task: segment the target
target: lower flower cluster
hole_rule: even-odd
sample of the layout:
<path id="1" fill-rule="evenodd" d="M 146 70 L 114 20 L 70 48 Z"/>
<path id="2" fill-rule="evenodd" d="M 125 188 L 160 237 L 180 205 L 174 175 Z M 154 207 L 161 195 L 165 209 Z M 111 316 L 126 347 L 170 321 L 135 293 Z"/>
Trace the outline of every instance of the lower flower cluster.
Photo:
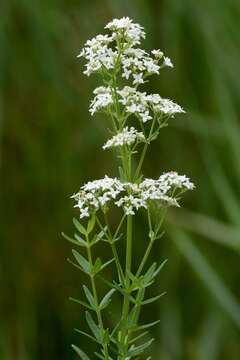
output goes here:
<path id="1" fill-rule="evenodd" d="M 80 191 L 72 196 L 76 203 L 75 207 L 79 208 L 80 212 L 80 218 L 88 217 L 100 209 L 104 211 L 112 204 L 122 208 L 126 215 L 134 215 L 136 210 L 148 207 L 150 201 L 159 201 L 160 205 L 165 206 L 179 206 L 177 199 L 177 195 L 176 190 L 184 191 L 187 190 L 192 190 L 194 187 L 193 183 L 184 175 L 179 175 L 175 172 L 169 172 L 161 175 L 157 180 L 151 179 L 145 179 L 139 184 L 127 182 L 121 182 L 119 179 L 106 176 L 102 179 L 92 181 L 87 183 L 80 188 Z"/>

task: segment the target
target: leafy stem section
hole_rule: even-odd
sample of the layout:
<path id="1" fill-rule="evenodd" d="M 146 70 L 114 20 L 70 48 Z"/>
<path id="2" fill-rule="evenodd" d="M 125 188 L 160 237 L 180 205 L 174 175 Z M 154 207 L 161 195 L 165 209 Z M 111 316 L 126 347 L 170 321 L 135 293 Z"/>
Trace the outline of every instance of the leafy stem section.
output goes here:
<path id="1" fill-rule="evenodd" d="M 164 294 L 161 294 L 149 299 L 145 299 L 146 289 L 153 283 L 155 278 L 163 267 L 164 263 L 159 266 L 155 263 L 144 272 L 153 245 L 156 239 L 162 236 L 160 229 L 163 218 L 163 214 L 159 223 L 153 224 L 153 220 L 149 209 L 148 215 L 149 235 L 149 241 L 144 256 L 139 265 L 135 275 L 132 271 L 132 216 L 123 215 L 115 231 L 111 231 L 110 225 L 106 214 L 104 214 L 102 219 L 95 215 L 89 220 L 85 228 L 78 220 L 74 219 L 74 224 L 76 228 L 77 232 L 72 238 L 64 234 L 65 238 L 81 248 L 86 248 L 86 258 L 79 252 L 73 249 L 73 255 L 76 262 L 69 261 L 77 268 L 89 276 L 91 285 L 91 290 L 86 286 L 82 286 L 87 301 L 72 298 L 70 299 L 86 308 L 86 321 L 92 334 L 85 333 L 78 329 L 78 332 L 98 343 L 101 347 L 101 351 L 95 355 L 100 359 L 107 360 L 119 359 L 117 360 L 134 359 L 144 352 L 147 347 L 151 344 L 152 340 L 148 340 L 143 344 L 142 339 L 148 335 L 148 330 L 158 322 L 138 326 L 138 323 L 141 307 L 159 299 Z M 123 302 L 122 315 L 121 319 L 114 329 L 110 330 L 104 325 L 102 313 L 109 305 L 115 292 L 118 292 L 123 298 Z M 92 248 L 100 241 L 110 244 L 114 258 L 104 263 L 99 258 L 93 259 Z M 122 237 L 122 229 L 126 224 L 126 261 L 124 270 L 120 262 L 116 245 L 118 240 Z M 114 260 L 118 275 L 118 281 L 110 282 L 104 279 L 100 273 Z M 97 292 L 96 277 L 101 280 L 110 288 L 100 301 Z M 78 347 L 72 346 L 83 360 L 89 360 L 88 356 Z M 96 315 L 96 321 L 92 315 L 93 311 Z"/>

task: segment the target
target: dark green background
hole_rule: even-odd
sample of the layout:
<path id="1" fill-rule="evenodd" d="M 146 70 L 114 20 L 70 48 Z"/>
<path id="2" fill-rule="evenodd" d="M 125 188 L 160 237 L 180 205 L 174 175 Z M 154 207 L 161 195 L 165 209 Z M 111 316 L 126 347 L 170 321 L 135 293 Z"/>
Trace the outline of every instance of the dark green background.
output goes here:
<path id="1" fill-rule="evenodd" d="M 153 77 L 147 88 L 179 103 L 186 109 L 187 115 L 173 119 L 148 154 L 144 169 L 145 175 L 157 177 L 162 171 L 174 169 L 191 177 L 196 185 L 196 190 L 185 196 L 183 209 L 170 214 L 165 225 L 167 234 L 156 246 L 152 259 L 159 261 L 167 257 L 169 261 L 152 290 L 153 294 L 165 289 L 168 293 L 157 305 L 144 309 L 143 321 L 161 318 L 160 325 L 152 332 L 157 339 L 152 350 L 154 360 L 238 360 L 240 356 L 240 164 L 240 85 L 239 70 L 240 48 L 240 6 L 238 0 L 130 0 L 67 0 L 2 0 L 0 6 L 0 46 L 1 194 L 0 291 L 0 360 L 74 359 L 75 355 L 70 348 L 72 341 L 87 350 L 91 349 L 84 339 L 72 331 L 74 327 L 84 327 L 84 315 L 81 308 L 68 301 L 68 296 L 82 296 L 81 284 L 86 280 L 68 264 L 66 259 L 71 253 L 71 246 L 64 241 L 59 232 L 72 233 L 71 218 L 77 214 L 69 197 L 83 182 L 116 172 L 112 153 L 101 151 L 101 146 L 106 139 L 106 124 L 100 116 L 90 118 L 88 106 L 94 87 L 99 84 L 96 78 L 82 75 L 82 64 L 75 58 L 85 40 L 103 31 L 103 26 L 114 17 L 129 16 L 145 27 L 148 35 L 144 45 L 147 49 L 160 48 L 171 57 L 175 65 L 175 70 L 166 70 L 158 77 Z M 134 254 L 136 260 L 144 250 L 144 243 L 135 237 Z M 114 309 L 107 315 L 112 319 L 116 313 Z"/>

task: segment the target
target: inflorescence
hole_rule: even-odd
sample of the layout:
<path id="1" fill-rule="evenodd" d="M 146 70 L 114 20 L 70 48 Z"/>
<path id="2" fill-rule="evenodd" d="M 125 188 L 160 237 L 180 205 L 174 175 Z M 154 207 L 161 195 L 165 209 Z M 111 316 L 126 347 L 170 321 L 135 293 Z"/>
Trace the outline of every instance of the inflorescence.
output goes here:
<path id="1" fill-rule="evenodd" d="M 124 126 L 128 117 L 136 117 L 142 125 L 147 122 L 156 120 L 160 124 L 178 113 L 184 113 L 183 108 L 169 99 L 164 99 L 158 94 L 151 94 L 138 90 L 139 85 L 143 84 L 150 75 L 159 74 L 161 69 L 173 66 L 170 58 L 166 57 L 160 49 L 153 50 L 149 53 L 142 49 L 137 47 L 145 37 L 144 29 L 127 17 L 120 19 L 115 19 L 104 27 L 111 34 L 100 35 L 88 40 L 78 56 L 86 59 L 86 69 L 83 73 L 88 76 L 94 73 L 98 73 L 103 77 L 104 86 L 97 87 L 94 91 L 94 96 L 89 109 L 91 116 L 100 111 L 109 114 L 119 122 L 112 138 L 103 145 L 103 149 L 123 147 L 130 147 L 142 142 L 148 142 L 151 137 L 147 138 L 145 131 L 139 131 L 133 127 Z M 139 183 L 123 182 L 115 178 L 111 178 L 107 176 L 103 179 L 89 182 L 81 187 L 79 192 L 72 196 L 76 201 L 76 205 L 79 209 L 81 218 L 88 217 L 101 208 L 105 212 L 111 202 L 122 208 L 127 215 L 132 215 L 140 208 L 147 208 L 149 201 L 156 200 L 163 206 L 179 206 L 177 199 L 178 191 L 193 190 L 193 185 L 187 177 L 181 176 L 174 172 L 170 172 L 160 176 L 158 180 L 146 179 Z M 118 76 L 124 81 L 132 81 L 132 86 L 126 85 L 121 88 L 117 87 L 116 82 Z M 120 121 L 116 112 L 116 106 L 120 114 Z"/>

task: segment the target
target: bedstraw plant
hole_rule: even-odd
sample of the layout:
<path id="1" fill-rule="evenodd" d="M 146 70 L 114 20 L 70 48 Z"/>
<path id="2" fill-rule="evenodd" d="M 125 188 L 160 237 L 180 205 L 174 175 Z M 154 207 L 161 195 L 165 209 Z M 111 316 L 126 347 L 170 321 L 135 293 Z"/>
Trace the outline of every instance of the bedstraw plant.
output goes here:
<path id="1" fill-rule="evenodd" d="M 127 18 L 115 19 L 106 25 L 107 34 L 99 35 L 87 41 L 78 57 L 86 59 L 85 75 L 89 76 L 95 73 L 101 76 L 102 85 L 94 90 L 94 97 L 90 105 L 90 113 L 102 112 L 108 117 L 110 137 L 103 146 L 104 150 L 112 150 L 116 156 L 119 167 L 118 177 L 113 178 L 106 175 L 102 179 L 91 181 L 80 187 L 79 191 L 72 196 L 80 213 L 79 218 L 73 220 L 77 232 L 73 238 L 63 235 L 70 241 L 80 247 L 82 251 L 73 250 L 74 261 L 72 263 L 89 277 L 90 287 L 83 285 L 86 300 L 74 300 L 86 308 L 86 320 L 90 333 L 77 330 L 99 345 L 99 350 L 92 355 L 89 349 L 89 355 L 73 344 L 73 348 L 82 360 L 88 360 L 93 356 L 105 360 L 121 360 L 140 359 L 154 339 L 143 340 L 150 330 L 159 320 L 146 324 L 139 324 L 139 317 L 142 306 L 153 302 L 160 298 L 162 294 L 145 299 L 146 290 L 154 281 L 165 262 L 158 264 L 154 263 L 149 267 L 147 261 L 154 242 L 162 237 L 162 225 L 166 211 L 169 206 L 178 206 L 182 194 L 187 190 L 192 190 L 195 185 L 184 175 L 179 175 L 175 172 L 164 173 L 156 180 L 142 177 L 142 167 L 148 148 L 152 141 L 156 140 L 160 132 L 177 113 L 184 113 L 182 107 L 168 99 L 163 98 L 158 94 L 148 94 L 139 89 L 151 75 L 158 75 L 165 67 L 173 67 L 171 60 L 159 50 L 153 50 L 149 53 L 139 47 L 141 40 L 145 38 L 145 33 L 142 27 Z M 147 248 L 135 272 L 132 266 L 132 255 L 134 236 L 134 216 L 139 210 L 146 219 Z M 106 327 L 103 316 L 105 309 L 109 308 L 112 298 L 118 294 L 122 300 L 121 316 L 112 328 Z M 108 243 L 113 257 L 106 262 L 92 253 L 98 242 Z M 103 271 L 107 266 L 115 266 L 116 279 L 104 279 Z M 100 298 L 97 287 L 99 281 L 103 281 L 110 289 Z M 126 254 L 124 264 L 120 262 L 119 247 L 124 248 Z M 109 218 L 113 211 L 118 220 L 117 224 L 114 228 Z"/>

